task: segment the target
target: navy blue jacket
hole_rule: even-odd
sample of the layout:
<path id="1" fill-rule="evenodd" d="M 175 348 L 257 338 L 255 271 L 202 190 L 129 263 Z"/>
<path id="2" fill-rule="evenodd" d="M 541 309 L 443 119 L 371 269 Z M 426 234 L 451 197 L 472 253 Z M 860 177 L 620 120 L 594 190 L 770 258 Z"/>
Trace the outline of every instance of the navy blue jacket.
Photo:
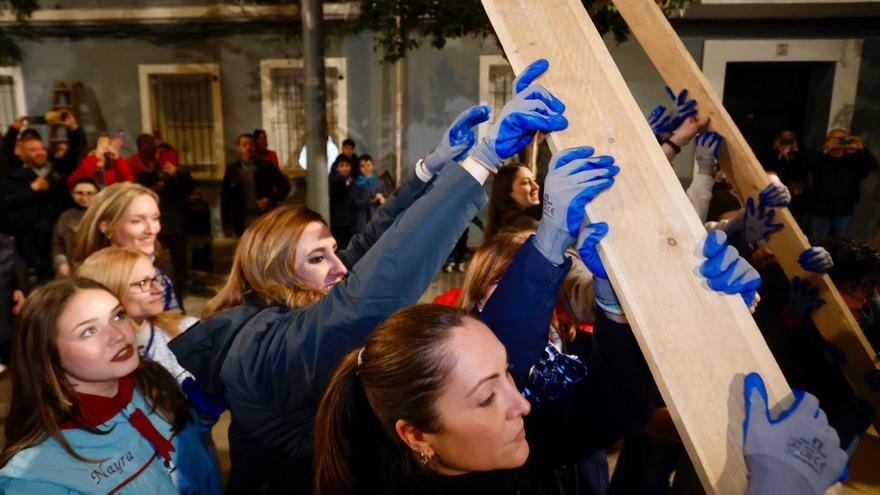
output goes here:
<path id="1" fill-rule="evenodd" d="M 579 357 L 587 364 L 588 375 L 560 397 L 533 405 L 532 411 L 525 419 L 527 435 L 533 451 L 541 452 L 546 445 L 566 445 L 567 448 L 547 448 L 543 455 L 530 455 L 530 463 L 538 462 L 549 467 L 575 461 L 625 436 L 642 430 L 653 408 L 653 380 L 629 326 L 611 321 L 600 311 L 596 311 L 597 317 L 591 343 Z M 492 329 L 507 350 L 512 375 L 521 391 L 531 369 L 543 355 L 548 342 L 548 329 L 561 284 L 571 264 L 568 257 L 563 265 L 555 266 L 540 253 L 531 237 L 519 250 L 480 315 L 481 320 Z"/>
<path id="2" fill-rule="evenodd" d="M 343 355 L 359 347 L 377 324 L 394 312 L 417 301 L 438 271 L 462 232 L 487 200 L 481 185 L 462 167 L 449 163 L 439 175 L 428 192 L 397 218 L 391 226 L 353 267 L 347 279 L 337 285 L 319 301 L 303 308 L 269 307 L 253 302 L 225 310 L 194 326 L 168 344 L 180 363 L 213 395 L 223 395 L 229 400 L 232 420 L 229 432 L 232 465 L 228 489 L 229 493 L 310 493 L 313 421 L 326 382 Z"/>

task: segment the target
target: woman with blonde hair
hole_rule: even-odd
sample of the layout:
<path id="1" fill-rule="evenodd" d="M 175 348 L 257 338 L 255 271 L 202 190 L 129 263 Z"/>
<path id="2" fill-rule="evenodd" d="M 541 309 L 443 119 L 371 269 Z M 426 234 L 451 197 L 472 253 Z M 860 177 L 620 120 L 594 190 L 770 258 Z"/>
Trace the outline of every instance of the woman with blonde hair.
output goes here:
<path id="1" fill-rule="evenodd" d="M 177 360 L 168 347 L 168 342 L 198 321 L 197 318 L 185 316 L 178 312 L 165 310 L 163 306 L 163 296 L 165 291 L 156 269 L 148 257 L 141 252 L 131 248 L 109 247 L 93 253 L 80 265 L 76 272 L 77 276 L 93 280 L 105 286 L 122 302 L 125 310 L 135 326 L 139 352 L 144 357 L 159 363 L 175 377 L 176 381 L 180 384 L 191 375 L 178 364 Z"/>
<path id="2" fill-rule="evenodd" d="M 101 191 L 95 198 L 92 204 L 85 212 L 74 240 L 74 262 L 78 265 L 94 252 L 109 246 L 132 248 L 148 256 L 156 267 L 157 276 L 165 289 L 163 297 L 163 307 L 167 310 L 175 310 L 181 308 L 172 280 L 167 274 L 170 267 L 163 266 L 166 262 L 157 239 L 161 227 L 158 195 L 154 191 L 135 183 L 124 182 L 111 185 Z"/>
<path id="3" fill-rule="evenodd" d="M 169 343 L 182 365 L 213 395 L 228 398 L 233 421 L 230 430 L 231 469 L 228 489 L 229 493 L 307 493 L 311 484 L 312 424 L 320 396 L 334 366 L 348 352 L 359 347 L 379 322 L 399 309 L 417 301 L 440 268 L 459 236 L 487 199 L 481 185 L 510 156 L 527 144 L 535 130 L 554 131 L 567 126 L 562 103 L 532 81 L 548 67 L 545 61 L 539 70 L 526 71 L 517 86 L 517 93 L 480 143 L 465 157 L 477 139 L 473 127 L 488 118 L 490 108 L 477 106 L 465 111 L 444 134 L 438 147 L 415 167 L 431 188 L 395 219 L 391 225 L 362 256 L 343 251 L 344 261 L 336 253 L 336 241 L 318 214 L 301 207 L 283 206 L 259 218 L 244 234 L 237 248 L 229 281 L 203 315 L 209 317 Z M 394 202 L 392 196 L 378 213 Z"/>

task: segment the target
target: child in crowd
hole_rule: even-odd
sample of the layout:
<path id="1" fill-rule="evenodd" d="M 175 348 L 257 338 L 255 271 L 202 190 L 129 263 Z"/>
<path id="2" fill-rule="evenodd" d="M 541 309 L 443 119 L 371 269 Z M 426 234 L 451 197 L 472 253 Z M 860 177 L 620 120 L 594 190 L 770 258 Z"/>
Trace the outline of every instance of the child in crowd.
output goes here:
<path id="1" fill-rule="evenodd" d="M 330 225 L 331 231 L 338 244 L 339 249 L 344 249 L 354 233 L 355 220 L 356 212 L 352 193 L 354 180 L 351 175 L 354 165 L 351 158 L 344 154 L 340 154 L 335 161 L 329 180 L 330 212 Z"/>
<path id="2" fill-rule="evenodd" d="M 217 466 L 202 439 L 209 433 L 195 417 L 171 375 L 160 364 L 139 358 L 135 328 L 117 297 L 100 283 L 75 277 L 53 281 L 30 294 L 22 309 L 20 324 L 12 345 L 12 398 L 5 426 L 6 445 L 0 453 L 0 493 L 65 493 L 176 494 L 180 493 L 221 494 Z"/>
<path id="3" fill-rule="evenodd" d="M 355 212 L 354 226 L 353 229 L 355 233 L 362 231 L 372 218 L 374 212 L 385 202 L 384 192 L 384 184 L 378 180 L 374 168 L 374 163 L 372 157 L 367 154 L 363 154 L 358 159 L 360 166 L 361 175 L 355 179 L 352 189 L 352 201 Z"/>

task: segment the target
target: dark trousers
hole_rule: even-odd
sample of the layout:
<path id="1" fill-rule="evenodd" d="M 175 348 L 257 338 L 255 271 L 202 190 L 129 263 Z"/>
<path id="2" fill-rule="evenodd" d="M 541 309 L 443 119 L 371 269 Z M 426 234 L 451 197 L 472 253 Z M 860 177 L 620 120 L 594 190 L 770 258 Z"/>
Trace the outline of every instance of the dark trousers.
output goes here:
<path id="1" fill-rule="evenodd" d="M 210 238 L 200 238 L 190 239 L 191 263 L 192 270 L 213 271 L 212 248 L 212 242 Z"/>
<path id="2" fill-rule="evenodd" d="M 466 261 L 467 249 L 467 243 L 469 232 L 469 228 L 466 228 L 464 232 L 457 242 L 451 253 L 448 258 L 447 262 L 452 263 L 462 263 Z"/>
<path id="3" fill-rule="evenodd" d="M 188 280 L 188 238 L 186 234 L 159 234 L 159 240 L 171 261 L 173 271 L 170 275 L 175 287 L 178 301 L 183 302 L 183 296 L 186 292 Z"/>

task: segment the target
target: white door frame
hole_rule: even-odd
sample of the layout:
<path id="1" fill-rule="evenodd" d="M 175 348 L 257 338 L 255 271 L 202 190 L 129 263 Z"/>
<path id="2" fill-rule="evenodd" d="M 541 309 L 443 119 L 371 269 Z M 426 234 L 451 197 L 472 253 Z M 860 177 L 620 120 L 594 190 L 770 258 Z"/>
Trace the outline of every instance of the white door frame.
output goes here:
<path id="1" fill-rule="evenodd" d="M 150 93 L 149 76 L 153 74 L 186 74 L 191 73 L 208 74 L 212 76 L 211 93 L 212 109 L 214 124 L 214 158 L 216 162 L 216 175 L 210 178 L 221 178 L 226 165 L 225 156 L 222 103 L 220 85 L 220 71 L 219 64 L 139 64 L 138 68 L 142 133 L 152 134 L 152 107 L 150 103 Z"/>
<path id="2" fill-rule="evenodd" d="M 11 76 L 14 82 L 15 99 L 17 114 L 12 117 L 15 118 L 28 114 L 27 112 L 23 78 L 22 74 L 22 70 L 20 66 L 7 66 L 3 67 L 0 67 L 0 75 L 5 76 Z"/>
<path id="3" fill-rule="evenodd" d="M 849 130 L 851 125 L 856 97 L 862 49 L 862 39 L 740 39 L 738 40 L 708 40 L 704 41 L 703 62 L 703 73 L 720 98 L 723 98 L 726 67 L 728 62 L 835 62 L 835 68 L 827 129 L 841 128 Z"/>
<path id="4" fill-rule="evenodd" d="M 275 108 L 271 96 L 273 87 L 271 75 L 272 69 L 281 68 L 303 68 L 303 59 L 292 59 L 262 59 L 260 62 L 262 129 L 271 129 L 271 116 L 275 114 Z M 345 57 L 325 57 L 325 67 L 331 67 L 336 69 L 338 74 L 343 78 L 337 86 L 337 107 L 338 116 L 335 142 L 339 146 L 339 140 L 345 139 L 348 135 L 347 104 L 347 61 Z"/>

